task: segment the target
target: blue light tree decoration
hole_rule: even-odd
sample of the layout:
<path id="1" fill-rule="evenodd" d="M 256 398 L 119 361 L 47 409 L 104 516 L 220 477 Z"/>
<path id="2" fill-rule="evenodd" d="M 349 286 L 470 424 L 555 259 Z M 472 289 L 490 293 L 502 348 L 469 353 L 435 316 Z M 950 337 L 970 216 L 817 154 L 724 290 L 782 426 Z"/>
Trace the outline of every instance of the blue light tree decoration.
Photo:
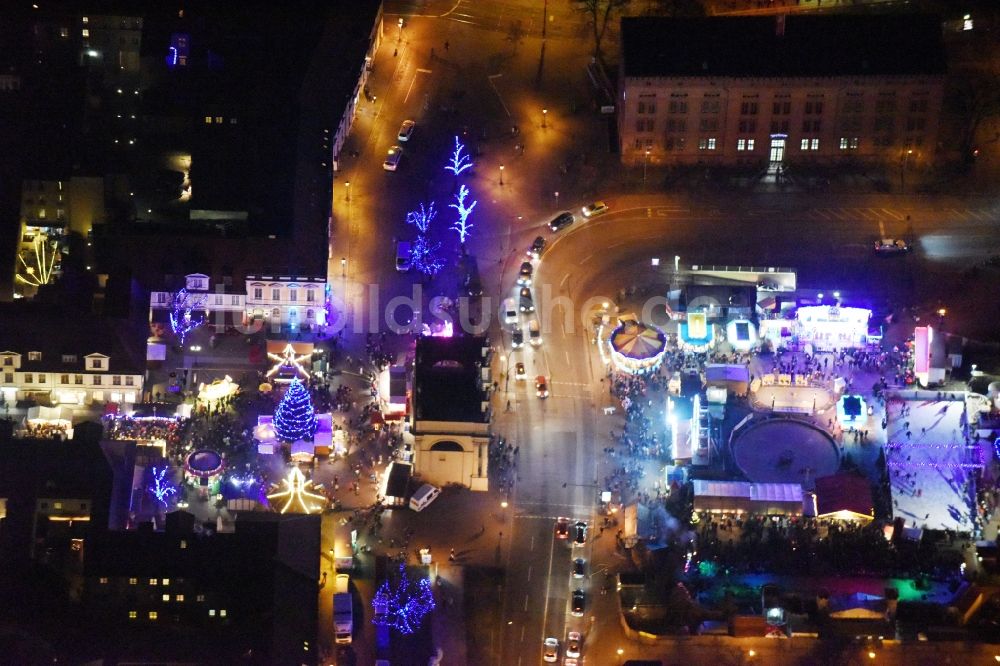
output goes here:
<path id="1" fill-rule="evenodd" d="M 291 383 L 275 411 L 273 422 L 276 435 L 281 441 L 294 442 L 298 440 L 312 440 L 317 428 L 317 421 L 309 392 L 296 377 Z"/>
<path id="2" fill-rule="evenodd" d="M 416 227 L 421 234 L 427 234 L 430 226 L 437 214 L 433 201 L 426 208 L 422 202 L 418 210 L 409 211 L 406 216 L 406 222 Z"/>
<path id="3" fill-rule="evenodd" d="M 177 487 L 168 479 L 166 479 L 166 474 L 169 469 L 165 466 L 161 468 L 155 466 L 151 468 L 152 474 L 152 484 L 148 491 L 165 507 L 167 506 L 167 499 L 177 493 Z"/>
<path id="4" fill-rule="evenodd" d="M 459 140 L 458 136 L 455 136 L 455 148 L 445 169 L 451 171 L 456 177 L 466 170 L 472 168 L 473 164 L 469 156 L 464 154 L 465 146 Z"/>
<path id="5" fill-rule="evenodd" d="M 191 313 L 195 310 L 203 310 L 207 299 L 206 295 L 194 295 L 189 293 L 185 287 L 174 294 L 169 319 L 172 331 L 178 338 L 181 345 L 185 343 L 186 338 L 189 333 L 203 324 L 205 320 L 203 316 L 194 317 Z"/>
<path id="6" fill-rule="evenodd" d="M 460 219 L 450 228 L 458 233 L 461 244 L 464 252 L 465 242 L 473 225 L 467 221 L 469 216 L 478 203 L 476 200 L 472 201 L 471 205 L 466 205 L 466 199 L 469 194 L 468 188 L 463 183 L 455 197 L 457 202 L 448 205 L 457 210 Z"/>
<path id="7" fill-rule="evenodd" d="M 439 255 L 440 247 L 440 243 L 436 243 L 428 240 L 426 236 L 421 235 L 415 240 L 411 246 L 411 263 L 419 272 L 428 277 L 433 277 L 444 268 L 444 262 Z"/>
<path id="8" fill-rule="evenodd" d="M 396 630 L 403 634 L 412 634 L 420 627 L 426 615 L 436 607 L 429 579 L 423 578 L 413 582 L 406 574 L 405 567 L 401 562 L 399 569 L 399 576 L 393 587 L 388 579 L 383 582 L 375 594 L 372 603 L 374 614 L 372 622 L 378 626 L 386 626 Z"/>

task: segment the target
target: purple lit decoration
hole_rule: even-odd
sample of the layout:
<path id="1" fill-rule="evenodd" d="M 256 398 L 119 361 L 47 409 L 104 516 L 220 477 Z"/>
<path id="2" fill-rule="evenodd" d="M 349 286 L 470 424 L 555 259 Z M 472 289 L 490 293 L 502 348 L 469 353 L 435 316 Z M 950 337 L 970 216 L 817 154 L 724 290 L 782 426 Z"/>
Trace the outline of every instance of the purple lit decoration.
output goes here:
<path id="1" fill-rule="evenodd" d="M 464 246 L 471 229 L 474 225 L 467 222 L 467 219 L 477 204 L 477 201 L 472 201 L 471 205 L 466 206 L 465 200 L 469 194 L 468 188 L 463 183 L 455 197 L 457 202 L 448 205 L 457 210 L 460 219 L 450 228 L 458 233 L 461 245 Z"/>
<path id="2" fill-rule="evenodd" d="M 434 203 L 432 201 L 429 206 L 425 207 L 423 203 L 420 204 L 419 210 L 409 211 L 406 216 L 406 222 L 416 227 L 421 234 L 426 234 L 432 221 L 433 221 L 437 214 Z"/>
<path id="3" fill-rule="evenodd" d="M 203 310 L 208 297 L 203 294 L 195 295 L 189 294 L 185 287 L 180 290 L 174 294 L 171 311 L 169 317 L 171 329 L 178 337 L 181 345 L 185 343 L 186 338 L 189 333 L 204 323 L 204 315 L 196 318 L 191 315 L 194 310 Z"/>
<path id="4" fill-rule="evenodd" d="M 165 478 L 168 469 L 165 465 L 164 468 L 152 467 L 152 487 L 148 489 L 158 501 L 165 507 L 167 506 L 167 498 L 177 493 L 177 488 L 170 481 Z"/>
<path id="5" fill-rule="evenodd" d="M 474 166 L 468 155 L 464 154 L 465 146 L 459 140 L 458 136 L 455 136 L 455 148 L 445 169 L 450 171 L 457 176 L 466 170 Z"/>
<path id="6" fill-rule="evenodd" d="M 276 434 L 280 440 L 291 442 L 299 440 L 312 440 L 317 428 L 317 422 L 309 392 L 296 377 L 291 383 L 275 411 L 273 422 Z"/>
<path id="7" fill-rule="evenodd" d="M 413 243 L 411 247 L 411 262 L 414 268 L 425 275 L 432 277 L 442 270 L 444 266 L 444 262 L 438 255 L 440 248 L 440 243 L 435 243 L 428 240 L 426 236 L 420 235 Z"/>
<path id="8" fill-rule="evenodd" d="M 407 576 L 402 562 L 399 566 L 399 577 L 394 586 L 390 586 L 390 580 L 384 581 L 375 594 L 372 603 L 374 611 L 373 624 L 393 628 L 403 634 L 412 634 L 420 627 L 425 616 L 435 608 L 435 604 L 429 579 L 425 578 L 414 581 Z"/>

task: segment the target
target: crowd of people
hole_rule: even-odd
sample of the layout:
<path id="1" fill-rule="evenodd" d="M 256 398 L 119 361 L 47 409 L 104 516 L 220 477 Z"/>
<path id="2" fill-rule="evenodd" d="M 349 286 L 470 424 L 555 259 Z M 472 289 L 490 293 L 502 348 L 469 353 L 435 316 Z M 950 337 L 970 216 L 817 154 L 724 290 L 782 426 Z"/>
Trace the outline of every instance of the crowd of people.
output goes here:
<path id="1" fill-rule="evenodd" d="M 24 437 L 36 439 L 48 439 L 65 440 L 67 437 L 68 423 L 36 422 L 28 421 L 25 426 L 19 434 Z"/>
<path id="2" fill-rule="evenodd" d="M 179 447 L 185 437 L 188 423 L 188 419 L 178 418 L 156 417 L 133 418 L 126 416 L 106 416 L 105 421 L 105 435 L 108 439 L 117 440 L 131 440 L 145 442 L 161 440 L 165 442 L 168 449 Z"/>

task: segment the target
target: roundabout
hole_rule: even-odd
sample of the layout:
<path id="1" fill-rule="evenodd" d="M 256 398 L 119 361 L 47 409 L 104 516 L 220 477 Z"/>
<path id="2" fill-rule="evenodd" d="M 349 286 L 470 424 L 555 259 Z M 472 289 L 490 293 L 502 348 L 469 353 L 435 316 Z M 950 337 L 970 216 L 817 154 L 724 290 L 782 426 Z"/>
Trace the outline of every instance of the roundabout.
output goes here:
<path id="1" fill-rule="evenodd" d="M 840 453 L 832 437 L 822 429 L 808 422 L 792 418 L 771 418 L 752 422 L 734 433 L 731 444 L 734 462 L 749 480 L 756 483 L 798 483 L 810 488 L 817 478 L 835 474 L 840 465 Z"/>

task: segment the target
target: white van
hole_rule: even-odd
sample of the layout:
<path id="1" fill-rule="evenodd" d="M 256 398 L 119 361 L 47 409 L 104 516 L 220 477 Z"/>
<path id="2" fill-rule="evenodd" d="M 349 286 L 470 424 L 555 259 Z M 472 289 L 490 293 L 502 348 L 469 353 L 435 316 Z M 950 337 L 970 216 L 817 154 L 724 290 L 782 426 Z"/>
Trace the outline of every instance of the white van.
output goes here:
<path id="1" fill-rule="evenodd" d="M 424 484 L 411 496 L 409 504 L 411 509 L 418 512 L 421 511 L 434 501 L 441 492 L 439 488 L 430 484 Z"/>
<path id="2" fill-rule="evenodd" d="M 397 243 L 396 258 L 396 270 L 400 272 L 408 272 L 411 268 L 411 243 L 407 241 L 401 241 Z"/>

